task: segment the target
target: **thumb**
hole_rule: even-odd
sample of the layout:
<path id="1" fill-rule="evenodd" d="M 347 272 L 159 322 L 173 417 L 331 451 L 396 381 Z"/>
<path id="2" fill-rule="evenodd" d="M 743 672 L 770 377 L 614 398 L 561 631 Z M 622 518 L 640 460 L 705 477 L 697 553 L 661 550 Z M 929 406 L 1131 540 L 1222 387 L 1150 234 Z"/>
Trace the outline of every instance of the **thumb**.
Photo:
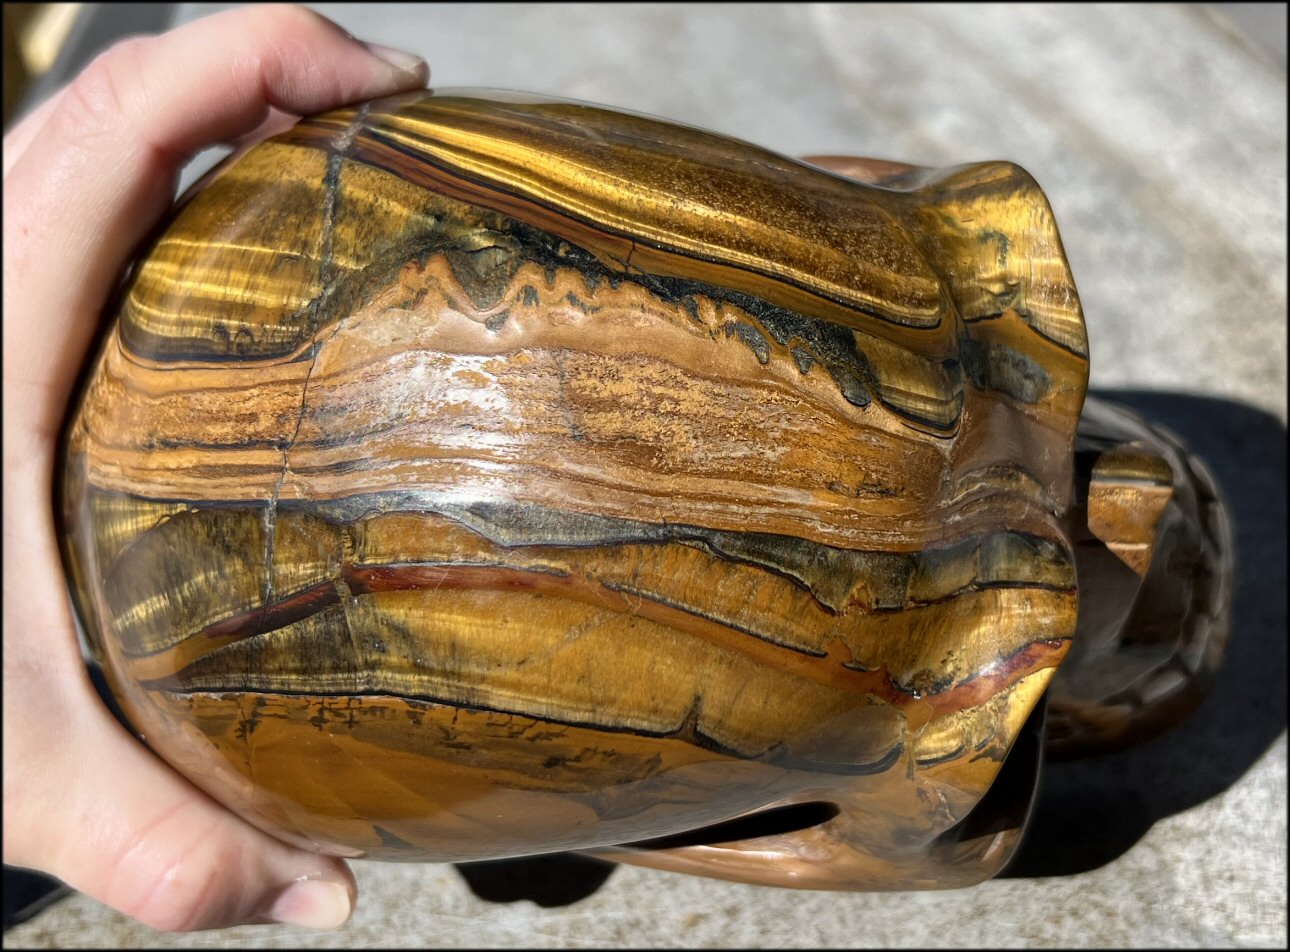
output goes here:
<path id="1" fill-rule="evenodd" d="M 338 928 L 349 918 L 356 892 L 353 876 L 343 861 L 298 850 L 279 842 L 224 809 L 153 756 L 111 719 L 82 677 L 59 720 L 71 737 L 29 736 L 44 749 L 27 757 L 7 758 L 21 776 L 24 764 L 40 763 L 40 769 L 26 778 L 24 802 L 38 804 L 45 819 L 34 824 L 7 817 L 36 832 L 31 842 L 6 830 L 6 860 L 47 870 L 76 889 L 159 930 L 184 931 L 258 922 L 280 922 L 322 929 Z M 49 756 L 55 743 L 59 756 Z"/>
<path id="2" fill-rule="evenodd" d="M 57 572 L 58 559 L 51 508 L 30 502 L 48 498 L 48 461 L 4 473 L 4 591 L 3 843 L 5 862 L 47 871 L 78 890 L 153 927 L 176 931 L 273 921 L 320 928 L 337 928 L 349 917 L 356 893 L 354 878 L 343 861 L 290 847 L 229 812 L 144 747 L 114 719 L 93 689 L 76 643 L 71 608 Z"/>

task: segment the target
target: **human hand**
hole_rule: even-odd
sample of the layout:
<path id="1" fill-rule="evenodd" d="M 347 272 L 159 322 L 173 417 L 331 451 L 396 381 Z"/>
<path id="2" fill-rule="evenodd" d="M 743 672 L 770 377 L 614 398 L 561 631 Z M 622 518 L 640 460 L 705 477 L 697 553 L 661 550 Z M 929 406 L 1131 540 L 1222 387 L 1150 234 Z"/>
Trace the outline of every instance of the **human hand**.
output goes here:
<path id="1" fill-rule="evenodd" d="M 4 862 L 55 874 L 69 885 L 158 929 L 181 931 L 271 920 L 332 929 L 348 919 L 355 896 L 354 878 L 343 861 L 290 848 L 231 814 L 163 763 L 121 728 L 95 694 L 79 652 L 59 556 L 51 501 L 59 428 L 104 305 L 132 254 L 172 203 L 179 170 L 194 153 L 212 144 L 254 141 L 287 118 L 422 86 L 428 78 L 426 63 L 409 54 L 361 45 L 328 20 L 301 7 L 241 7 L 154 37 L 130 39 L 112 48 L 4 137 L 4 527 Z"/>

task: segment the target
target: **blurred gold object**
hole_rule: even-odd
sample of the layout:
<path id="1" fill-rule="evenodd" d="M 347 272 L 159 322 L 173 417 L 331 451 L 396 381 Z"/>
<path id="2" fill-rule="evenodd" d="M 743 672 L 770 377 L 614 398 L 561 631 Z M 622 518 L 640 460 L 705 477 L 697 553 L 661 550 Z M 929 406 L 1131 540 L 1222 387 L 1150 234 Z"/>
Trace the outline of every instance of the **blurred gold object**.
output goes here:
<path id="1" fill-rule="evenodd" d="M 70 33 L 71 28 L 84 5 L 80 3 L 29 4 L 6 4 L 4 8 L 4 120 L 8 123 L 18 102 L 32 80 L 37 79 L 51 68 Z"/>

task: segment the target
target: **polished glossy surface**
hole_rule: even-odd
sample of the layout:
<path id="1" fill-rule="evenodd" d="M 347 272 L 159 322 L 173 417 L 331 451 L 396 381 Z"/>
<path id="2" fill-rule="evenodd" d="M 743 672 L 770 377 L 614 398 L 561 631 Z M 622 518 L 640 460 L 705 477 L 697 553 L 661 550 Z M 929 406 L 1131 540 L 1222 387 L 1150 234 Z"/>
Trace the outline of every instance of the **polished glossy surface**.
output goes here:
<path id="1" fill-rule="evenodd" d="M 1036 780 L 1043 694 L 1100 585 L 1080 542 L 1147 578 L 1164 520 L 1134 519 L 1134 494 L 1173 484 L 1184 456 L 1118 450 L 1142 436 L 1112 411 L 1088 475 L 1072 463 L 1088 365 L 1082 317 L 1048 204 L 1027 174 L 1002 162 L 935 171 L 861 160 L 828 162 L 851 180 L 709 133 L 582 105 L 466 90 L 389 100 L 308 120 L 229 165 L 180 210 L 133 275 L 69 432 L 64 494 L 67 549 L 80 611 L 128 717 L 151 747 L 212 794 L 283 838 L 324 850 L 394 859 L 465 859 L 582 848 L 667 868 L 787 885 L 878 890 L 968 885 L 996 873 L 1015 847 Z M 1087 712 L 1133 688 L 1096 679 L 1053 696 L 1069 735 L 1097 736 Z M 1209 628 L 1173 623 L 1174 643 L 1201 644 L 1190 685 L 1218 660 L 1226 589 L 1215 583 Z M 701 829 L 779 806 L 758 828 Z M 1203 553 L 1222 582 L 1222 524 Z M 1105 657 L 1125 640 L 1123 620 L 1106 639 Z"/>

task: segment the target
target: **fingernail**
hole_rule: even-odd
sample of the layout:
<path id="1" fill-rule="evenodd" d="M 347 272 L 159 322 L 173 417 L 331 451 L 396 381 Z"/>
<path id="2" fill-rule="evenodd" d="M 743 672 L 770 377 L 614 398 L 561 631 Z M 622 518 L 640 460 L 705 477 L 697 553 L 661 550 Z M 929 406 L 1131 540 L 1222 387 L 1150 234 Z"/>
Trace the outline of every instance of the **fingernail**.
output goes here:
<path id="1" fill-rule="evenodd" d="M 340 884 L 322 880 L 301 880 L 292 884 L 277 897 L 267 916 L 277 922 L 321 930 L 336 929 L 345 923 L 350 915 L 352 908 L 348 890 Z"/>
<path id="2" fill-rule="evenodd" d="M 424 59 L 412 53 L 369 42 L 362 42 L 363 47 L 374 55 L 400 70 L 413 73 L 427 67 Z"/>

